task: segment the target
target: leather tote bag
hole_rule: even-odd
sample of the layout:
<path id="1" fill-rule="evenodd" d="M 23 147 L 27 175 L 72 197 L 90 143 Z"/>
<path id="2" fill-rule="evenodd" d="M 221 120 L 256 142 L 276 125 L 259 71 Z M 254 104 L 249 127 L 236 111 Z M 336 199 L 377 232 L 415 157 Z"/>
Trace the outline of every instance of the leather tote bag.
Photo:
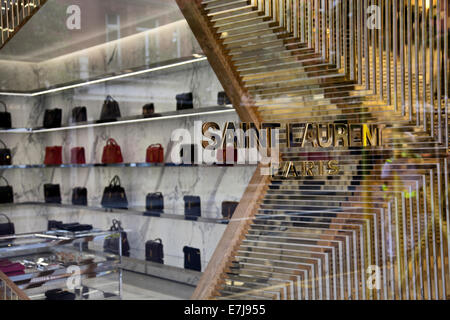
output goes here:
<path id="1" fill-rule="evenodd" d="M 128 209 L 128 203 L 126 195 L 125 190 L 121 185 L 120 178 L 116 175 L 111 181 L 109 185 L 104 189 L 104 191 L 101 203 L 104 208 L 113 209 Z"/>
<path id="2" fill-rule="evenodd" d="M 72 122 L 77 123 L 82 122 L 86 122 L 87 120 L 87 110 L 85 106 L 79 106 L 72 109 Z"/>
<path id="3" fill-rule="evenodd" d="M 106 144 L 103 150 L 102 159 L 102 163 L 107 164 L 121 163 L 123 162 L 123 158 L 120 147 L 114 139 L 108 139 Z"/>
<path id="4" fill-rule="evenodd" d="M 201 263 L 200 250 L 196 248 L 186 246 L 183 248 L 184 256 L 184 268 L 201 272 Z"/>
<path id="5" fill-rule="evenodd" d="M 62 163 L 62 146 L 53 146 L 51 147 L 46 147 L 44 163 L 46 165 L 61 165 Z"/>
<path id="6" fill-rule="evenodd" d="M 6 185 L 4 186 L 0 186 L 0 204 L 13 203 L 14 201 L 14 194 L 12 186 L 10 186 L 8 180 L 2 176 L 0 179 L 2 179 L 5 181 Z"/>
<path id="7" fill-rule="evenodd" d="M 111 226 L 110 231 L 116 231 L 121 233 L 122 237 L 122 255 L 125 256 L 129 257 L 130 253 L 130 247 L 128 239 L 127 234 L 123 229 L 120 221 L 114 219 Z M 104 251 L 108 253 L 113 253 L 111 254 L 119 255 L 120 251 L 119 250 L 120 238 L 116 236 L 110 236 L 105 239 L 104 244 Z"/>
<path id="8" fill-rule="evenodd" d="M 7 111 L 7 107 L 5 103 L 2 101 L 0 101 L 0 103 L 4 108 L 4 113 L 2 110 L 0 113 L 0 128 L 5 129 L 10 129 L 12 126 L 11 118 L 11 114 Z"/>
<path id="9" fill-rule="evenodd" d="M 0 141 L 0 142 L 3 146 L 4 147 L 0 149 L 0 165 L 11 165 L 12 163 L 12 159 L 11 150 L 7 148 L 6 144 L 1 140 Z"/>
<path id="10" fill-rule="evenodd" d="M 100 120 L 97 122 L 108 122 L 115 121 L 122 116 L 121 115 L 121 114 L 118 102 L 113 98 L 109 95 L 108 95 L 105 100 L 101 111 Z"/>
<path id="11" fill-rule="evenodd" d="M 176 95 L 177 106 L 177 110 L 180 110 L 193 109 L 193 96 L 192 92 L 188 92 L 190 93 L 184 93 Z"/>
<path id="12" fill-rule="evenodd" d="M 74 164 L 84 164 L 86 163 L 85 154 L 85 149 L 82 147 L 76 147 L 71 149 L 71 163 Z"/>
<path id="13" fill-rule="evenodd" d="M 14 224 L 13 224 L 8 216 L 2 213 L 0 213 L 0 217 L 2 217 L 6 219 L 6 222 L 0 223 L 0 236 L 7 236 L 14 235 L 15 233 L 15 229 Z"/>
<path id="14" fill-rule="evenodd" d="M 60 186 L 59 184 L 45 184 L 44 187 L 44 192 L 45 202 L 48 203 L 54 203 L 59 204 L 61 203 L 61 199 Z"/>
<path id="15" fill-rule="evenodd" d="M 77 187 L 72 190 L 72 204 L 74 205 L 87 206 L 88 202 L 87 197 L 87 188 Z"/>
<path id="16" fill-rule="evenodd" d="M 145 105 L 144 105 L 142 109 L 142 113 L 144 117 L 149 117 L 153 116 L 155 110 L 154 105 L 153 103 L 149 103 Z"/>
<path id="17" fill-rule="evenodd" d="M 239 202 L 225 201 L 223 202 L 222 203 L 222 216 L 226 219 L 231 219 L 234 213 L 234 212 L 239 204 Z"/>
<path id="18" fill-rule="evenodd" d="M 193 220 L 193 221 L 197 220 L 197 218 L 201 216 L 201 201 L 199 196 L 184 196 L 185 210 L 184 215 L 185 213 L 185 220 Z"/>
<path id="19" fill-rule="evenodd" d="M 162 194 L 163 193 L 158 192 L 156 193 L 149 193 L 146 197 L 146 211 L 143 215 L 150 216 L 158 216 L 158 217 L 163 213 L 164 209 L 164 198 Z"/>
<path id="20" fill-rule="evenodd" d="M 231 104 L 231 102 L 229 98 L 228 97 L 225 92 L 219 92 L 218 95 L 218 100 L 217 102 L 219 106 Z"/>
<path id="21" fill-rule="evenodd" d="M 61 127 L 62 115 L 62 109 L 47 109 L 46 111 L 45 109 L 44 120 L 44 125 L 43 123 L 44 128 L 56 128 Z"/>
<path id="22" fill-rule="evenodd" d="M 156 240 L 151 240 L 146 242 L 145 245 L 145 251 L 146 261 L 149 261 L 157 263 L 164 264 L 164 256 L 162 240 L 160 239 L 154 239 Z"/>
<path id="23" fill-rule="evenodd" d="M 146 153 L 146 162 L 151 163 L 164 163 L 164 149 L 161 144 L 153 144 L 148 147 Z"/>

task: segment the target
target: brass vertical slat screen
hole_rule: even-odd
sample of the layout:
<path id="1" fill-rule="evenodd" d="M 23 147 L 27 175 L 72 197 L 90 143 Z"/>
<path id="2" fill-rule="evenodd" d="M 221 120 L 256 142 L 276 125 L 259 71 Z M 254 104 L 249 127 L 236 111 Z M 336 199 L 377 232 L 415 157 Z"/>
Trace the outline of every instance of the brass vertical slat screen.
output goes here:
<path id="1" fill-rule="evenodd" d="M 219 270 L 221 280 L 206 289 L 203 281 L 196 298 L 230 299 L 234 298 L 263 299 L 445 299 L 449 297 L 450 281 L 449 176 L 449 128 L 448 124 L 449 66 L 448 46 L 449 36 L 449 2 L 442 0 L 281 0 L 251 1 L 203 0 L 200 11 L 208 21 L 243 88 L 251 97 L 261 122 L 300 124 L 289 133 L 300 138 L 310 125 L 321 139 L 300 146 L 288 144 L 289 134 L 281 129 L 281 157 L 283 161 L 297 163 L 334 160 L 339 162 L 339 175 L 332 177 L 273 177 L 261 204 L 230 258 L 226 258 L 226 268 Z M 383 125 L 382 142 L 378 145 L 350 145 L 346 142 L 326 142 L 332 132 L 326 129 L 331 123 L 351 130 L 352 124 Z M 374 269 L 379 268 L 380 280 L 379 287 L 373 289 L 368 283 L 368 277 Z M 177 0 L 184 13 L 188 12 L 186 1 Z M 215 57 L 204 47 L 210 60 Z M 237 108 L 247 107 L 242 103 Z"/>
<path id="2" fill-rule="evenodd" d="M 35 13 L 48 1 L 46 0 L 0 0 L 1 9 L 0 20 L 0 49 L 6 44 Z"/>

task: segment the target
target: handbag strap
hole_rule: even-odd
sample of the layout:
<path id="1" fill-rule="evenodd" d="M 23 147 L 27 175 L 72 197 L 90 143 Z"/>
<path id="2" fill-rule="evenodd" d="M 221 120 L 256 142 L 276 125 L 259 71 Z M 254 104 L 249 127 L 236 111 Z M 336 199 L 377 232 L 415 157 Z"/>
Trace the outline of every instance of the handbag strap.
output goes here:
<path id="1" fill-rule="evenodd" d="M 115 100 L 111 95 L 107 95 L 106 100 L 106 101 L 110 101 L 114 102 Z"/>
<path id="2" fill-rule="evenodd" d="M 107 140 L 107 145 L 111 145 L 118 146 L 118 143 L 114 140 L 116 139 L 110 138 Z"/>
<path id="3" fill-rule="evenodd" d="M 6 182 L 7 186 L 9 186 L 9 182 L 8 181 L 5 177 L 1 176 L 0 177 L 0 178 L 4 180 Z"/>
<path id="4" fill-rule="evenodd" d="M 6 214 L 0 213 L 0 215 L 5 217 L 7 219 L 8 223 L 11 223 L 11 220 L 10 219 Z"/>
<path id="5" fill-rule="evenodd" d="M 7 145 L 1 140 L 0 141 L 3 145 L 5 149 L 7 149 Z"/>
<path id="6" fill-rule="evenodd" d="M 110 183 L 110 186 L 121 186 L 121 182 L 119 176 L 115 175 L 117 176 L 114 176 Z"/>
<path id="7" fill-rule="evenodd" d="M 0 100 L 0 104 L 4 106 L 5 112 L 7 112 L 7 107 L 5 102 L 1 101 Z"/>
<path id="8" fill-rule="evenodd" d="M 112 226 L 110 230 L 113 231 L 122 231 L 123 229 L 121 225 L 121 221 L 119 220 L 113 219 L 112 222 Z"/>

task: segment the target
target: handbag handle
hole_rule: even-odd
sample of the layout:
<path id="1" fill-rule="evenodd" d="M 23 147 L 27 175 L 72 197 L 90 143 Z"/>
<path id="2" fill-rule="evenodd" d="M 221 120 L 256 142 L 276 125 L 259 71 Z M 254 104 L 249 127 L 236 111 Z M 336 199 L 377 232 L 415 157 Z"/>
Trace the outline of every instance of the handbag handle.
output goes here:
<path id="1" fill-rule="evenodd" d="M 5 112 L 7 112 L 7 107 L 5 102 L 1 101 L 0 100 L 0 104 L 4 106 Z"/>
<path id="2" fill-rule="evenodd" d="M 111 145 L 118 146 L 118 143 L 114 140 L 116 139 L 110 138 L 107 140 L 107 145 Z"/>
<path id="3" fill-rule="evenodd" d="M 114 103 L 115 99 L 110 95 L 107 95 L 106 100 L 107 101 L 113 101 Z"/>
<path id="4" fill-rule="evenodd" d="M 7 219 L 8 223 L 11 223 L 11 220 L 10 219 L 6 214 L 0 213 L 0 215 L 5 217 Z"/>
<path id="5" fill-rule="evenodd" d="M 161 244 L 162 244 L 162 240 L 159 238 L 158 238 L 153 241 L 158 242 Z"/>
<path id="6" fill-rule="evenodd" d="M 113 231 L 122 231 L 123 229 L 121 225 L 121 221 L 119 220 L 114 219 L 113 218 L 112 223 L 113 224 L 110 230 Z"/>
<path id="7" fill-rule="evenodd" d="M 157 147 L 163 148 L 162 147 L 162 145 L 158 143 L 159 144 L 154 144 L 150 145 L 150 148 Z"/>
<path id="8" fill-rule="evenodd" d="M 1 176 L 0 177 L 0 178 L 4 180 L 6 182 L 7 186 L 9 186 L 9 182 L 5 177 Z"/>
<path id="9" fill-rule="evenodd" d="M 0 141 L 3 145 L 5 149 L 7 149 L 7 145 L 1 140 Z"/>
<path id="10" fill-rule="evenodd" d="M 119 176 L 115 175 L 117 176 L 114 176 L 110 183 L 110 186 L 121 186 L 121 182 Z"/>

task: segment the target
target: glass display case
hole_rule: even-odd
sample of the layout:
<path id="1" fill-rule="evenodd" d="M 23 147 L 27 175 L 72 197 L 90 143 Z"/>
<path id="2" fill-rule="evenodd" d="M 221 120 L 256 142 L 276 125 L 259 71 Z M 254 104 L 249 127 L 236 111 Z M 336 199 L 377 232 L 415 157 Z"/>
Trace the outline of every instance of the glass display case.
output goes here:
<path id="1" fill-rule="evenodd" d="M 36 233 L 13 235 L 0 237 L 0 268 L 22 295 L 22 299 L 40 300 L 45 299 L 60 300 L 91 299 L 120 299 L 122 294 L 122 271 L 120 267 L 122 256 L 122 249 L 119 245 L 118 255 L 112 253 L 104 252 L 105 240 L 119 238 L 118 244 L 122 244 L 121 233 L 114 231 L 104 231 L 94 229 L 84 232 L 74 232 L 59 230 Z M 0 283 L 0 287 L 7 287 L 2 276 Z M 7 292 L 0 289 L 0 292 L 4 292 L 2 299 L 8 299 Z"/>

